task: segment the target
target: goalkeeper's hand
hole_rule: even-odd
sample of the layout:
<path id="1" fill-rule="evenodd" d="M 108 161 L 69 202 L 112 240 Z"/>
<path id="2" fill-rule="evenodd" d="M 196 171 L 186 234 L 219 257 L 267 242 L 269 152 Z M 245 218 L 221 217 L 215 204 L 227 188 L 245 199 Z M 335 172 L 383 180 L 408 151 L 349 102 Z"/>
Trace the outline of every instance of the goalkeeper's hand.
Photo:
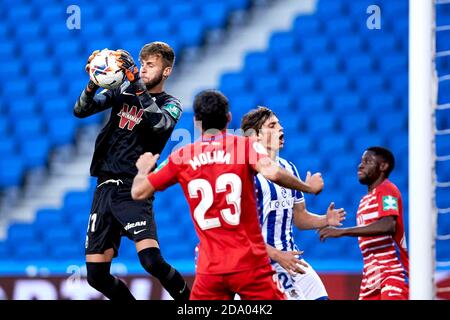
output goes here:
<path id="1" fill-rule="evenodd" d="M 128 80 L 132 83 L 133 83 L 139 80 L 140 76 L 139 75 L 139 70 L 134 61 L 131 55 L 127 51 L 122 49 L 119 49 L 115 51 L 115 52 L 117 64 L 118 64 L 119 68 L 123 69 L 125 73 Z"/>
<path id="2" fill-rule="evenodd" d="M 88 94 L 95 93 L 99 86 L 94 83 L 91 78 L 90 79 L 86 87 L 86 91 Z M 86 71 L 89 75 L 90 77 L 90 64 L 91 62 L 94 58 L 100 51 L 101 50 L 94 50 L 88 58 L 85 68 Z"/>
<path id="3" fill-rule="evenodd" d="M 146 86 L 144 82 L 140 77 L 139 70 L 134 61 L 132 57 L 127 51 L 119 48 L 116 52 L 116 59 L 119 67 L 124 70 L 127 78 L 131 84 L 131 88 L 133 88 L 137 96 L 144 94 L 142 93 L 147 92 Z"/>
<path id="4" fill-rule="evenodd" d="M 91 62 L 94 58 L 100 51 L 101 50 L 97 50 L 93 51 L 89 57 L 85 66 L 85 69 L 88 74 L 90 73 L 90 64 Z"/>

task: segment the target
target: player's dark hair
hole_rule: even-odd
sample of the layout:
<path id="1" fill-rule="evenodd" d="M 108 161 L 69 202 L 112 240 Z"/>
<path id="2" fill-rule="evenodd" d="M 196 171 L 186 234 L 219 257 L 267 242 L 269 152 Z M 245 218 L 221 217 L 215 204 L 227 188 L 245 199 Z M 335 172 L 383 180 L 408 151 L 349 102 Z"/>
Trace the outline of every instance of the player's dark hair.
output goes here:
<path id="1" fill-rule="evenodd" d="M 262 126 L 266 120 L 275 114 L 273 111 L 266 107 L 260 106 L 258 108 L 250 111 L 242 118 L 241 125 L 242 130 L 244 135 L 251 135 L 253 130 L 258 134 Z"/>
<path id="2" fill-rule="evenodd" d="M 202 129 L 204 131 L 211 129 L 221 130 L 225 129 L 228 122 L 229 104 L 228 99 L 220 91 L 216 90 L 205 90 L 196 95 L 193 106 L 195 118 L 197 121 L 201 121 Z"/>
<path id="3" fill-rule="evenodd" d="M 140 61 L 147 59 L 150 56 L 156 55 L 161 57 L 163 61 L 164 67 L 173 67 L 175 59 L 175 54 L 173 50 L 167 43 L 155 41 L 144 45 L 139 53 L 139 57 Z"/>
<path id="4" fill-rule="evenodd" d="M 386 177 L 389 177 L 390 173 L 391 173 L 395 166 L 395 160 L 394 156 L 392 152 L 386 148 L 377 146 L 375 146 L 367 148 L 367 151 L 371 151 L 372 152 L 377 156 L 381 157 L 387 164 L 388 162 L 388 168 L 386 171 Z"/>

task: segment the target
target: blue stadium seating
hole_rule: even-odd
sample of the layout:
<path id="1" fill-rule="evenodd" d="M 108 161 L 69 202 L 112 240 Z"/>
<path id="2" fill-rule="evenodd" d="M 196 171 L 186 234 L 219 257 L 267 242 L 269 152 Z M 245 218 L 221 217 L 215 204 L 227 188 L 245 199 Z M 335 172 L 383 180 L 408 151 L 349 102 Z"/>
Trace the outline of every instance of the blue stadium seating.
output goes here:
<path id="1" fill-rule="evenodd" d="M 273 32 L 265 50 L 247 53 L 241 70 L 221 75 L 219 87 L 229 98 L 233 118 L 231 128 L 238 128 L 243 114 L 258 105 L 266 105 L 274 110 L 285 130 L 286 144 L 281 156 L 295 162 L 303 178 L 307 170 L 323 172 L 326 189 L 318 196 L 307 196 L 308 210 L 324 214 L 331 200 L 348 211 L 345 226 L 354 225 L 359 198 L 367 192 L 367 187 L 359 184 L 356 173 L 361 156 L 366 148 L 373 145 L 385 145 L 395 153 L 397 165 L 391 177 L 403 193 L 405 220 L 408 221 L 408 141 L 407 130 L 408 0 L 379 1 L 383 16 L 381 30 L 367 30 L 365 10 L 374 2 L 370 0 L 320 0 L 315 13 L 296 17 L 290 30 Z M 83 16 L 86 21 L 81 30 L 71 31 L 46 23 L 56 21 L 65 27 L 59 6 L 54 1 L 37 11 L 21 2 L 7 10 L 0 28 L 0 52 L 12 61 L 3 67 L 11 80 L 0 84 L 0 136 L 8 137 L 0 140 L 0 188 L 20 185 L 27 168 L 45 166 L 49 152 L 55 146 L 74 142 L 77 128 L 91 121 L 99 123 L 103 117 L 80 120 L 71 116 L 72 104 L 87 81 L 84 68 L 85 59 L 92 50 L 105 47 L 113 48 L 124 47 L 136 56 L 143 43 L 139 38 L 130 38 L 125 35 L 143 30 L 150 41 L 160 39 L 168 41 L 180 55 L 186 47 L 201 46 L 209 30 L 226 27 L 231 10 L 247 10 L 251 3 L 247 0 L 216 0 L 206 3 L 201 0 L 189 2 L 175 1 L 167 17 L 159 18 L 166 11 L 164 1 L 146 2 L 133 14 L 135 20 L 119 22 L 121 16 L 131 12 L 126 2 L 113 1 L 101 18 L 87 19 L 94 16 L 98 6 L 87 1 L 83 5 Z M 91 205 L 93 185 L 85 191 L 71 191 L 67 193 L 62 207 L 55 210 L 42 209 L 37 214 L 35 222 L 31 225 L 15 224 L 10 227 L 7 240 L 0 244 L 0 258 L 12 253 L 9 244 L 18 239 L 40 240 L 32 245 L 14 250 L 14 257 L 21 260 L 47 258 L 58 259 L 65 256 L 83 258 L 84 239 Z M 157 195 L 154 203 L 161 246 L 167 259 L 192 259 L 195 245 L 197 241 L 187 207 L 179 186 Z M 295 231 L 295 235 L 307 259 L 325 260 L 329 258 L 362 260 L 355 238 L 330 240 L 322 245 L 313 231 Z M 441 132 L 436 138 L 436 153 L 439 158 L 436 163 L 437 181 L 443 184 L 436 189 L 436 204 L 439 209 L 450 209 L 450 188 L 444 185 L 450 181 L 450 167 L 445 157 L 450 154 L 450 135 Z M 450 129 L 450 109 L 442 108 L 436 111 L 436 129 L 443 130 Z M 450 103 L 450 81 L 440 81 L 438 102 L 442 105 Z M 123 239 L 119 255 L 125 259 L 137 259 L 133 243 Z M 450 252 L 448 242 L 437 241 L 437 259 L 448 259 Z M 450 62 L 443 58 L 437 58 L 439 76 L 450 73 Z M 185 112 L 178 126 L 192 129 L 192 113 Z M 437 50 L 448 50 L 448 35 L 437 36 Z M 438 24 L 450 23 L 450 12 L 437 11 Z M 440 217 L 439 232 L 448 233 L 450 222 Z M 15 27 L 16 19 L 30 19 L 34 24 Z M 27 115 L 11 124 L 19 109 Z M 36 136 L 21 146 L 21 136 Z M 114 19 L 118 22 L 109 30 L 106 19 Z M 52 225 L 51 232 L 43 233 L 43 225 Z M 35 63 L 28 63 L 27 56 L 32 53 Z M 9 101 L 9 95 L 19 96 L 18 100 Z M 71 55 L 71 64 L 61 57 Z M 24 44 L 19 37 L 29 37 Z M 72 77 L 70 83 L 61 80 Z M 163 154 L 167 155 L 170 142 Z M 35 153 L 31 149 L 45 150 Z"/>
<path id="2" fill-rule="evenodd" d="M 205 5 L 202 1 L 176 1 L 171 4 L 171 9 L 167 11 L 165 2 L 161 1 L 139 4 L 139 10 L 132 10 L 132 0 L 126 1 L 110 1 L 110 5 L 101 8 L 92 1 L 81 1 L 81 29 L 69 30 L 66 25 L 67 7 L 54 1 L 35 2 L 15 2 L 2 11 L 3 17 L 0 22 L 0 51 L 6 62 L 2 69 L 9 79 L 0 83 L 0 124 L 8 121 L 4 116 L 20 120 L 17 126 L 3 126 L 1 134 L 14 130 L 17 141 L 22 141 L 24 137 L 35 135 L 40 138 L 39 142 L 43 147 L 33 166 L 46 167 L 48 157 L 42 153 L 49 153 L 55 147 L 74 142 L 77 129 L 85 125 L 101 123 L 104 114 L 81 120 L 72 117 L 73 103 L 86 84 L 87 78 L 84 69 L 86 59 L 93 50 L 105 48 L 126 48 L 136 59 L 140 49 L 146 42 L 157 40 L 169 42 L 179 57 L 185 48 L 201 46 L 204 42 L 206 33 L 213 29 L 221 29 L 225 27 L 232 12 L 236 10 L 248 10 L 251 4 L 249 0 L 215 0 Z M 14 179 L 0 180 L 0 189 L 7 187 L 20 186 L 29 165 L 17 165 L 14 169 Z M 8 151 L 5 155 L 20 158 L 31 154 L 3 146 L 1 150 Z M 146 34 L 145 40 L 128 36 L 143 32 Z M 6 179 L 7 175 L 0 174 L 0 179 Z M 18 163 L 24 162 L 28 164 L 29 160 L 22 160 Z M 123 19 L 132 15 L 133 19 Z M 101 11 L 101 17 L 97 14 Z"/>

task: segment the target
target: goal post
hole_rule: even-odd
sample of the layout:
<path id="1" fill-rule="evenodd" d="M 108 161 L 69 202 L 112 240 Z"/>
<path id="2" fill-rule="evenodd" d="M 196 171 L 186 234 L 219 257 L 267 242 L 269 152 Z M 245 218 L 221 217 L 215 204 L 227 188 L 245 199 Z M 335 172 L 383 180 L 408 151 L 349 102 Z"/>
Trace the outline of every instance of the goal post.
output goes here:
<path id="1" fill-rule="evenodd" d="M 435 49 L 435 9 L 433 0 L 409 0 L 409 244 L 410 266 L 410 299 L 414 300 L 435 299 L 434 289 L 435 256 L 434 243 L 436 209 L 434 203 L 434 106 L 436 99 L 436 80 L 434 63 Z"/>

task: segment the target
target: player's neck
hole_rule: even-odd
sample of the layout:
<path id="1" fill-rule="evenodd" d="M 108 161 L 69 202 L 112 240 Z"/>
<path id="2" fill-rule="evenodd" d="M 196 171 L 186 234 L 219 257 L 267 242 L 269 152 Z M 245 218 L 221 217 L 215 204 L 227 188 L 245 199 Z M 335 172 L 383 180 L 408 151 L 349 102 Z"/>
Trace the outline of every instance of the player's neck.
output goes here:
<path id="1" fill-rule="evenodd" d="M 226 129 L 221 130 L 215 129 L 209 129 L 205 131 L 203 131 L 203 129 L 201 133 L 202 137 L 210 137 L 219 135 L 223 135 L 226 134 Z"/>
<path id="2" fill-rule="evenodd" d="M 164 91 L 164 84 L 162 83 L 159 84 L 149 89 L 147 87 L 147 91 L 152 94 L 156 94 L 160 93 Z"/>
<path id="3" fill-rule="evenodd" d="M 378 177 L 373 183 L 368 186 L 368 193 L 370 193 L 377 187 L 384 182 L 387 178 L 381 175 L 381 176 Z"/>
<path id="4" fill-rule="evenodd" d="M 278 155 L 278 151 L 271 149 L 267 149 L 270 158 L 275 161 Z"/>

